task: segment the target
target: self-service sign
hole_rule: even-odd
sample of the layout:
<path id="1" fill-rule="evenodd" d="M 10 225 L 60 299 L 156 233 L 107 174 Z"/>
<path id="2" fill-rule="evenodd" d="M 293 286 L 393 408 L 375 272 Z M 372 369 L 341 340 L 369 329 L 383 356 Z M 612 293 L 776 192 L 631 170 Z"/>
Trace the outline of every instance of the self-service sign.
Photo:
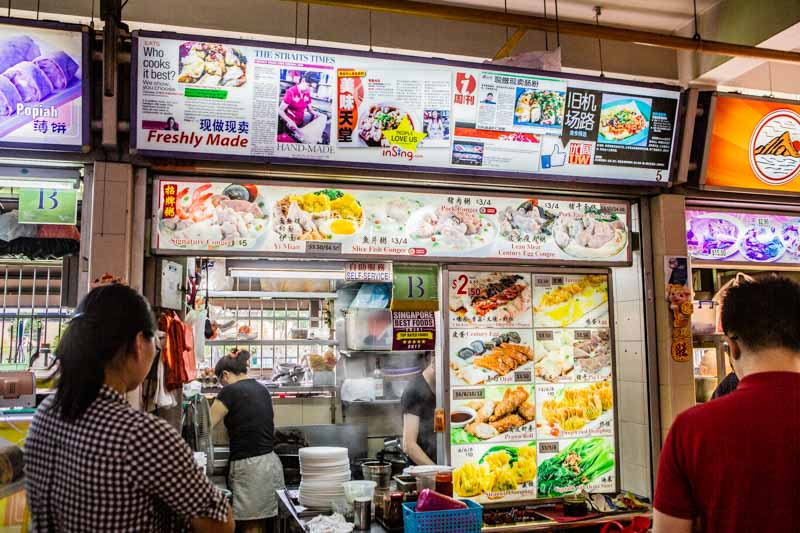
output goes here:
<path id="1" fill-rule="evenodd" d="M 35 189 L 20 189 L 19 198 L 19 224 L 62 224 L 73 225 L 77 223 L 78 190 L 72 189 L 52 189 L 39 188 Z"/>

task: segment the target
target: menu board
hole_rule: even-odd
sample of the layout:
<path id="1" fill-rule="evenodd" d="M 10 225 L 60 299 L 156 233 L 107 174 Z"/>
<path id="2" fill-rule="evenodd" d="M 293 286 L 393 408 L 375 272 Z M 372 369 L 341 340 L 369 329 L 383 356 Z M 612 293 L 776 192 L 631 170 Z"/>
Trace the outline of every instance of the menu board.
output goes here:
<path id="1" fill-rule="evenodd" d="M 45 22 L 8 19 L 14 22 L 0 24 L 0 129 L 0 148 L 23 148 L 68 151 L 88 150 L 89 136 L 88 31 L 85 27 Z"/>
<path id="2" fill-rule="evenodd" d="M 800 265 L 800 215 L 775 215 L 753 212 L 747 213 L 722 211 L 686 210 L 687 236 L 687 248 L 689 256 L 696 261 L 743 263 L 772 263 L 790 265 Z"/>
<path id="3" fill-rule="evenodd" d="M 614 264 L 629 262 L 629 207 L 625 202 L 461 195 L 376 190 L 372 189 L 244 184 L 160 178 L 154 188 L 154 248 L 161 250 L 260 252 L 362 256 L 484 258 Z"/>
<path id="4" fill-rule="evenodd" d="M 448 333 L 450 404 L 450 451 L 455 495 L 482 503 L 499 503 L 557 497 L 584 489 L 593 492 L 613 492 L 616 488 L 615 422 L 612 353 L 609 325 L 608 275 L 540 274 L 505 272 L 450 271 L 448 282 Z"/>
<path id="5" fill-rule="evenodd" d="M 146 155 L 165 155 L 294 163 L 323 162 L 341 165 L 499 175 L 505 172 L 517 177 L 563 177 L 609 182 L 667 183 L 670 175 L 680 91 L 673 89 L 614 83 L 496 71 L 491 67 L 434 60 L 413 60 L 386 55 L 345 53 L 339 50 L 291 47 L 281 44 L 140 32 L 134 34 L 133 150 Z"/>

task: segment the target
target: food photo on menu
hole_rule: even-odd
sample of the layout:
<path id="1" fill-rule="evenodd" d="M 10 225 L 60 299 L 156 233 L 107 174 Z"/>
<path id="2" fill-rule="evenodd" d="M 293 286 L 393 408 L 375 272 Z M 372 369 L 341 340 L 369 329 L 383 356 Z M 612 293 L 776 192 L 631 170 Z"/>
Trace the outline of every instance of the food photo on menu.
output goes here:
<path id="1" fill-rule="evenodd" d="M 613 437 L 592 437 L 588 438 L 569 439 L 540 443 L 540 448 L 549 451 L 540 454 L 537 475 L 537 494 L 539 498 L 554 498 L 584 490 L 588 492 L 605 492 L 615 489 L 615 470 L 616 466 Z"/>
<path id="2" fill-rule="evenodd" d="M 487 386 L 483 390 L 485 399 L 469 400 L 455 400 L 451 405 L 451 444 L 467 444 L 525 439 L 526 431 L 528 440 L 535 434 L 536 407 L 534 403 L 535 397 L 535 390 L 532 385 Z"/>
<path id="3" fill-rule="evenodd" d="M 572 257 L 584 259 L 603 259 L 615 257 L 625 250 L 628 242 L 628 233 L 627 222 L 624 216 L 598 206 L 587 206 L 582 210 L 575 209 L 561 211 L 552 227 L 553 238 L 557 246 L 564 252 Z"/>
<path id="4" fill-rule="evenodd" d="M 590 327 L 605 327 L 609 326 L 608 305 L 608 277 L 604 274 L 594 274 L 590 275 L 540 276 L 534 276 L 535 287 L 533 297 L 534 315 L 534 322 L 537 328 Z"/>
<path id="5" fill-rule="evenodd" d="M 250 184 L 201 183 L 191 182 L 162 183 L 162 199 L 171 198 L 171 202 L 161 202 L 158 225 L 161 236 L 167 238 L 176 247 L 196 246 L 199 242 L 209 249 L 242 248 L 255 248 L 266 238 L 269 215 L 269 207 L 258 186 Z"/>
<path id="6" fill-rule="evenodd" d="M 517 274 L 505 272 L 474 272 L 464 273 L 452 272 L 449 289 L 449 306 L 452 327 L 480 326 L 491 327 L 520 327 L 531 326 L 532 321 L 531 306 L 531 278 L 529 274 Z"/>
<path id="7" fill-rule="evenodd" d="M 609 378 L 611 371 L 611 349 L 608 329 L 584 330 L 573 329 L 545 330 L 538 329 L 535 333 L 535 374 L 538 382 L 544 381 L 554 383 L 581 381 L 594 381 Z"/>
<path id="8" fill-rule="evenodd" d="M 496 226 L 492 218 L 483 213 L 479 206 L 431 205 L 419 209 L 409 217 L 408 224 L 409 237 L 417 244 L 428 249 L 443 251 L 462 252 L 478 252 L 482 249 L 487 250 L 493 245 L 497 230 Z"/>
<path id="9" fill-rule="evenodd" d="M 516 92 L 515 106 L 513 124 L 517 126 L 544 126 L 551 127 L 556 131 L 560 132 L 563 121 L 566 96 L 566 91 L 528 89 L 523 87 L 517 87 Z"/>
<path id="10" fill-rule="evenodd" d="M 243 50 L 226 44 L 192 41 L 181 43 L 179 50 L 179 73 L 176 81 L 181 84 L 202 87 L 242 87 L 248 82 L 248 60 Z"/>
<path id="11" fill-rule="evenodd" d="M 538 433 L 540 439 L 544 433 L 550 438 L 562 438 L 605 435 L 613 433 L 613 412 L 614 402 L 612 385 L 610 379 L 593 383 L 567 384 L 536 384 L 536 394 L 537 422 L 542 425 Z"/>
<path id="12" fill-rule="evenodd" d="M 609 94 L 604 94 L 601 107 L 598 142 L 605 144 L 613 144 L 629 146 L 647 146 L 652 103 L 651 99 Z"/>
<path id="13" fill-rule="evenodd" d="M 535 441 L 529 442 L 511 442 L 504 444 L 477 444 L 454 446 L 452 463 L 455 468 L 452 475 L 454 496 L 468 498 L 479 503 L 495 503 L 536 498 L 537 454 Z"/>
<path id="14" fill-rule="evenodd" d="M 330 145 L 332 109 L 332 77 L 330 72 L 292 69 L 280 69 L 280 91 L 278 109 L 278 129 L 277 142 L 287 144 Z"/>
<path id="15" fill-rule="evenodd" d="M 557 219 L 556 213 L 539 205 L 535 199 L 530 199 L 513 206 L 507 206 L 500 211 L 499 216 L 500 233 L 506 239 L 512 242 L 529 242 L 537 237 L 548 237 L 552 235 L 554 224 Z"/>
<path id="16" fill-rule="evenodd" d="M 278 241 L 323 241 L 327 240 L 338 241 L 354 237 L 362 228 L 364 223 L 364 211 L 359 201 L 353 193 L 331 188 L 319 190 L 297 188 L 281 196 L 272 207 L 271 230 Z"/>
<path id="17" fill-rule="evenodd" d="M 3 25 L 3 38 L 0 42 L 0 138 L 5 136 L 28 124 L 39 116 L 51 119 L 50 126 L 57 129 L 52 133 L 66 133 L 78 124 L 68 123 L 68 117 L 59 117 L 58 108 L 82 97 L 81 47 L 80 40 L 73 43 L 56 38 L 43 31 L 26 32 L 23 28 L 13 28 Z"/>
<path id="18" fill-rule="evenodd" d="M 471 329 L 462 331 L 455 330 L 451 333 L 452 337 L 450 344 L 453 355 L 450 359 L 451 383 L 458 385 L 474 385 L 488 383 L 515 383 L 518 377 L 522 377 L 521 381 L 531 381 L 530 377 L 533 370 L 534 354 L 531 334 L 530 330 L 480 329 Z"/>

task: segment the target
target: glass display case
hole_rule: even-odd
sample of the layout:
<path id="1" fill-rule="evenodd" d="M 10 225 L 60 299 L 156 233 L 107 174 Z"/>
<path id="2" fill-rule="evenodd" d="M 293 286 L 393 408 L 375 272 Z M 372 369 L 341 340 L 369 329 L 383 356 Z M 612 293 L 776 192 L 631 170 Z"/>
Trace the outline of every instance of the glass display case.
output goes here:
<path id="1" fill-rule="evenodd" d="M 703 403 L 709 400 L 717 386 L 732 369 L 729 360 L 727 343 L 723 335 L 710 334 L 710 335 L 694 335 L 693 358 L 694 375 L 696 403 Z"/>

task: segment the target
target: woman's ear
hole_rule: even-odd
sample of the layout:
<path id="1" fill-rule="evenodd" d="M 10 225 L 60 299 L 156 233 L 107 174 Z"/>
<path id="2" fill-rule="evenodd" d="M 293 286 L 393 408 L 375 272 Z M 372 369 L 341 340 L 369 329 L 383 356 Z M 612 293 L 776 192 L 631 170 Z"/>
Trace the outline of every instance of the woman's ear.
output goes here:
<path id="1" fill-rule="evenodd" d="M 730 352 L 730 356 L 732 360 L 737 361 L 741 358 L 741 349 L 738 343 L 738 341 L 730 338 L 728 338 L 728 343 Z"/>

